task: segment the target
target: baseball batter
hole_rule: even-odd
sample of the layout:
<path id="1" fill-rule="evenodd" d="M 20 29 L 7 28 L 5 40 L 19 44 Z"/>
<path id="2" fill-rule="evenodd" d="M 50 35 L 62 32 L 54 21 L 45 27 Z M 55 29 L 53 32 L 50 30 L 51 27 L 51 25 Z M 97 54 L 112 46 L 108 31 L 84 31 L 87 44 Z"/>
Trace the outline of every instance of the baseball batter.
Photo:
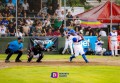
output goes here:
<path id="1" fill-rule="evenodd" d="M 80 43 L 83 39 L 83 37 L 79 35 L 78 36 L 74 36 L 73 40 L 72 38 L 73 42 L 73 44 L 74 54 L 70 57 L 70 61 L 71 63 L 72 59 L 76 57 L 81 54 L 86 63 L 88 63 L 89 62 L 86 57 L 85 53 L 81 44 Z"/>

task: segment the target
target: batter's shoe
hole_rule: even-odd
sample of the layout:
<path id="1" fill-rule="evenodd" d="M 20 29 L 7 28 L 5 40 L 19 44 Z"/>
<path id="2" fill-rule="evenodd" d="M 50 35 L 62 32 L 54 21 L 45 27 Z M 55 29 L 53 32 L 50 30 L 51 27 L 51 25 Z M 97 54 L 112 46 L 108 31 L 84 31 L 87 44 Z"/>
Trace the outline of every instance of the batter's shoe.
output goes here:
<path id="1" fill-rule="evenodd" d="M 5 63 L 9 63 L 10 61 L 9 60 L 5 60 Z"/>
<path id="2" fill-rule="evenodd" d="M 76 57 L 73 55 L 72 55 L 69 60 L 69 62 L 72 62 L 72 59 Z"/>
<path id="3" fill-rule="evenodd" d="M 69 62 L 72 62 L 72 59 L 74 58 L 70 57 Z"/>

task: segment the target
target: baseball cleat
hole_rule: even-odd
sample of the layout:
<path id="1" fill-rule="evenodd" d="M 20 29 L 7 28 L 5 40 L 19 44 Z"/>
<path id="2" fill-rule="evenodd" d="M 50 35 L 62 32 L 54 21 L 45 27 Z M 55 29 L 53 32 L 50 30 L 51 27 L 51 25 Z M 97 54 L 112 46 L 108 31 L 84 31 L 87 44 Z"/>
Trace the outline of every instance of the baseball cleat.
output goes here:
<path id="1" fill-rule="evenodd" d="M 23 62 L 20 60 L 15 60 L 15 62 Z"/>
<path id="2" fill-rule="evenodd" d="M 9 60 L 5 60 L 5 63 L 9 63 L 10 61 Z"/>

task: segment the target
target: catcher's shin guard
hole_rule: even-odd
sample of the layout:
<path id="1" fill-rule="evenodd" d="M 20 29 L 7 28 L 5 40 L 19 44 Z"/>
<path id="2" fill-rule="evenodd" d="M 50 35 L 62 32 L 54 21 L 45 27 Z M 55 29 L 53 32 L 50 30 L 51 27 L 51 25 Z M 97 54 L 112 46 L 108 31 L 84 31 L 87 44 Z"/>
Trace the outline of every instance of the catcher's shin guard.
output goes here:
<path id="1" fill-rule="evenodd" d="M 28 61 L 26 62 L 30 62 L 32 60 L 33 56 L 29 56 Z"/>
<path id="2" fill-rule="evenodd" d="M 42 53 L 38 55 L 40 56 L 39 57 L 36 62 L 41 62 L 41 61 L 44 56 L 44 54 Z"/>

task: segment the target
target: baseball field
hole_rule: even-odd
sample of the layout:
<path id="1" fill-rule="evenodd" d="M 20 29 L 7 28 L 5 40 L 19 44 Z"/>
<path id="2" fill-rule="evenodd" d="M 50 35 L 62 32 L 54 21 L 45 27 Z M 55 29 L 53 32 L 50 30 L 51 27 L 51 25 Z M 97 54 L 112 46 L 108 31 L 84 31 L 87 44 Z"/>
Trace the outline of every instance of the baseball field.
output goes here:
<path id="1" fill-rule="evenodd" d="M 15 63 L 14 60 L 16 56 L 17 55 L 13 55 L 10 60 L 12 62 L 8 63 L 5 63 L 4 60 L 6 56 L 5 54 L 0 54 L 0 83 L 120 83 L 120 57 L 102 56 L 88 55 L 87 57 L 90 63 L 85 63 L 81 56 L 79 56 L 72 61 L 74 62 L 68 62 L 69 56 L 71 55 L 45 55 L 44 58 L 41 63 L 36 63 L 34 58 L 34 60 L 30 63 L 27 63 L 27 56 L 25 55 L 24 54 L 21 58 L 23 62 L 19 63 Z M 54 72 L 58 73 L 58 77 L 54 78 L 50 77 L 52 76 L 52 72 Z"/>

